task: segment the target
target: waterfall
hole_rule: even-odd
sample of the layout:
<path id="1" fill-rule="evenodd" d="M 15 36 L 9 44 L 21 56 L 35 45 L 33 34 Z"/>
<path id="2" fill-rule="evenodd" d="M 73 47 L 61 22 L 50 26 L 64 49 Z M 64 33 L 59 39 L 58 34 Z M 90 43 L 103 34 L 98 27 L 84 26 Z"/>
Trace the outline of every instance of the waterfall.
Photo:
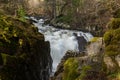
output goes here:
<path id="1" fill-rule="evenodd" d="M 52 26 L 47 25 L 45 26 L 41 25 L 44 23 L 43 19 L 41 19 L 36 23 L 33 24 L 38 27 L 39 31 L 40 32 L 44 34 L 45 38 L 45 40 L 50 42 L 51 54 L 53 61 L 53 72 L 55 72 L 58 64 L 59 63 L 61 59 L 68 50 L 78 51 L 78 43 L 76 37 L 72 34 L 76 33 L 78 37 L 79 36 L 84 36 L 84 38 L 88 41 L 93 37 L 90 33 L 86 33 L 79 31 L 71 30 L 67 30 L 55 28 Z"/>

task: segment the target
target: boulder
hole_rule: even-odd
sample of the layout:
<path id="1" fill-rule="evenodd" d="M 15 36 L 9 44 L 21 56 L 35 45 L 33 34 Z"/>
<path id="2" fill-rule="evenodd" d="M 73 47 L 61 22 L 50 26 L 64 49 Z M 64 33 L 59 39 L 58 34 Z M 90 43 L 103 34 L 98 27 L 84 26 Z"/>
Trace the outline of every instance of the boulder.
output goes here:
<path id="1" fill-rule="evenodd" d="M 88 51 L 84 52 L 81 52 L 67 51 L 65 55 L 62 59 L 60 63 L 57 68 L 57 70 L 54 75 L 52 79 L 53 80 L 107 80 L 106 75 L 106 74 L 103 70 L 102 72 L 103 66 L 103 47 L 102 40 L 101 38 L 99 39 L 95 42 L 90 44 L 85 48 L 87 48 L 86 50 Z M 98 50 L 97 48 L 97 52 L 94 48 L 93 50 L 93 44 L 95 45 L 96 43 Z M 89 52 L 90 49 L 93 52 L 95 52 L 91 55 Z M 92 46 L 92 50 L 91 48 Z"/>

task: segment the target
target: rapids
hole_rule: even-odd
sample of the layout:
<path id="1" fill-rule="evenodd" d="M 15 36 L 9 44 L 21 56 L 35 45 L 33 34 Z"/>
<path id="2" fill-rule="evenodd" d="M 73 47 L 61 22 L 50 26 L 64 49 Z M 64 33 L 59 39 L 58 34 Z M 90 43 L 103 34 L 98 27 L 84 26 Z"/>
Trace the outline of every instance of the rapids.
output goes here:
<path id="1" fill-rule="evenodd" d="M 68 50 L 79 51 L 78 48 L 78 43 L 76 37 L 72 34 L 76 33 L 78 37 L 81 36 L 83 36 L 88 42 L 93 36 L 89 33 L 85 33 L 81 31 L 69 30 L 55 28 L 52 26 L 47 25 L 43 26 L 42 23 L 43 25 L 44 21 L 43 19 L 38 19 L 40 20 L 33 19 L 38 23 L 34 23 L 34 25 L 38 27 L 40 33 L 41 31 L 42 35 L 43 33 L 45 37 L 45 40 L 50 42 L 51 55 L 53 60 L 53 74 L 56 70 L 57 66 L 59 63 L 61 59 Z"/>

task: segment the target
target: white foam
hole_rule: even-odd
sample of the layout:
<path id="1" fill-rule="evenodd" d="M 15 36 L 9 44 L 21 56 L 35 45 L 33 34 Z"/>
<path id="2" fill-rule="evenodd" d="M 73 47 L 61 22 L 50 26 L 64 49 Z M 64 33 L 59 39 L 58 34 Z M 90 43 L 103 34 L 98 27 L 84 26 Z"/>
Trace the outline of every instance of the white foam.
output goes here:
<path id="1" fill-rule="evenodd" d="M 68 50 L 73 50 L 78 51 L 78 44 L 76 39 L 74 35 L 73 37 L 73 33 L 76 33 L 78 37 L 79 36 L 82 36 L 80 35 L 84 36 L 84 37 L 88 42 L 93 36 L 89 33 L 84 33 L 80 31 L 68 30 L 58 29 L 48 25 L 46 26 L 42 26 L 42 22 L 44 22 L 43 20 L 39 20 L 39 22 L 34 24 L 38 27 L 39 31 L 40 32 L 44 34 L 45 38 L 45 40 L 50 42 L 51 54 L 53 61 L 53 72 L 56 70 L 57 66 L 61 59 Z"/>

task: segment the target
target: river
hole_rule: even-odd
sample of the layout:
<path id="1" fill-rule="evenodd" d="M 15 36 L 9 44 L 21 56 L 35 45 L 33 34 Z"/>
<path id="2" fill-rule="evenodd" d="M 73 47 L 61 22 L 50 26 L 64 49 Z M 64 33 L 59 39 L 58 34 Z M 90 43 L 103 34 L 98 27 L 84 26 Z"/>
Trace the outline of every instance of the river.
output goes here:
<path id="1" fill-rule="evenodd" d="M 89 33 L 84 33 L 86 32 L 72 30 L 60 29 L 56 28 L 52 26 L 46 25 L 43 26 L 44 20 L 42 19 L 37 20 L 33 18 L 37 23 L 34 23 L 35 26 L 38 27 L 40 33 L 41 31 L 42 35 L 43 33 L 45 37 L 45 40 L 50 42 L 51 55 L 53 60 L 53 70 L 52 68 L 53 74 L 56 70 L 57 66 L 60 62 L 61 58 L 65 55 L 66 51 L 71 50 L 75 51 L 79 51 L 78 47 L 79 45 L 78 46 L 78 42 L 75 35 L 74 37 L 74 33 L 75 34 L 79 37 L 79 36 L 83 36 L 84 37 L 86 41 L 90 41 L 90 40 L 93 36 Z"/>

